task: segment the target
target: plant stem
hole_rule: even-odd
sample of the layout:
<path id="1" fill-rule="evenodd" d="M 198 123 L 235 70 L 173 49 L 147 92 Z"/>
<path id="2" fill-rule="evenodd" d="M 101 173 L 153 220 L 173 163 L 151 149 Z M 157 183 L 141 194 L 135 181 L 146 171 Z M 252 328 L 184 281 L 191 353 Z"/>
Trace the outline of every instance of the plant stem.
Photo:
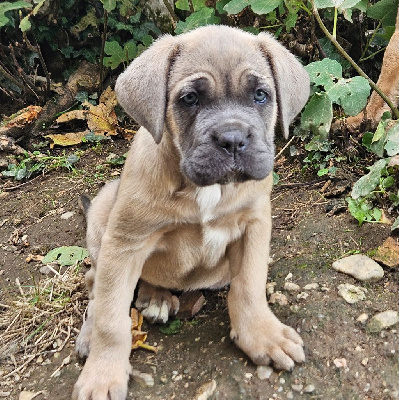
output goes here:
<path id="1" fill-rule="evenodd" d="M 334 19 L 333 32 L 332 36 L 333 34 L 334 39 L 336 39 L 337 22 L 337 7 L 335 7 L 334 10 Z"/>
<path id="2" fill-rule="evenodd" d="M 163 2 L 165 6 L 170 14 L 172 18 L 172 24 L 175 30 L 176 29 L 176 25 L 178 21 L 179 23 L 179 19 L 178 17 L 174 11 L 173 7 L 170 4 L 168 0 L 163 0 Z"/>
<path id="3" fill-rule="evenodd" d="M 369 83 L 373 90 L 377 92 L 390 108 L 392 112 L 396 119 L 399 119 L 399 111 L 391 101 L 381 90 L 367 75 L 349 55 L 341 46 L 333 36 L 328 30 L 321 19 L 315 4 L 314 0 L 311 0 L 312 5 L 313 9 L 313 13 L 319 25 L 323 32 L 328 38 L 336 48 L 343 57 L 348 60 L 354 69 L 358 72 L 360 76 L 364 77 Z"/>
<path id="4" fill-rule="evenodd" d="M 106 9 L 104 7 L 104 18 L 103 29 L 101 46 L 100 57 L 100 84 L 99 91 L 100 95 L 103 91 L 104 67 L 104 63 L 103 65 L 104 57 L 104 53 L 106 38 L 107 33 L 108 13 Z"/>

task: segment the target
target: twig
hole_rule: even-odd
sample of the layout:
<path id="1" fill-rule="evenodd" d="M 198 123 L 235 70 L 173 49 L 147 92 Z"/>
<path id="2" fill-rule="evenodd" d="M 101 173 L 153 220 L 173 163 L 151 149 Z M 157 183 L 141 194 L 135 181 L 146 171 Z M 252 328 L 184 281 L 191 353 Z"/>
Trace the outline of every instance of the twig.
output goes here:
<path id="1" fill-rule="evenodd" d="M 12 371 L 8 374 L 2 377 L 3 380 L 9 377 L 18 372 L 31 362 L 37 355 L 31 355 L 26 362 L 21 365 Z"/>
<path id="2" fill-rule="evenodd" d="M 168 1 L 169 0 L 163 0 L 163 2 L 165 6 L 170 14 L 172 18 L 172 23 L 174 30 L 176 27 L 177 22 L 179 22 L 179 18 L 178 17 L 175 13 L 173 8 Z"/>
<path id="3" fill-rule="evenodd" d="M 194 13 L 194 8 L 192 0 L 188 0 L 190 11 L 192 13 Z"/>
<path id="4" fill-rule="evenodd" d="M 17 86 L 22 90 L 26 89 L 25 88 L 25 86 L 12 75 L 3 67 L 1 63 L 0 64 L 0 73 L 1 73 L 9 80 Z"/>
<path id="5" fill-rule="evenodd" d="M 276 160 L 286 149 L 292 142 L 294 140 L 295 136 L 293 136 L 280 151 L 274 158 Z"/>
<path id="6" fill-rule="evenodd" d="M 367 80 L 374 91 L 376 91 L 391 109 L 394 116 L 399 120 L 399 111 L 385 94 L 381 90 L 365 73 L 341 46 L 334 37 L 330 33 L 324 24 L 319 14 L 316 6 L 314 0 L 311 0 L 314 15 L 319 25 L 323 32 L 333 44 L 337 49 L 342 56 L 349 61 L 352 66 L 359 74 L 361 76 Z"/>
<path id="7" fill-rule="evenodd" d="M 108 13 L 106 9 L 104 7 L 104 18 L 103 29 L 101 46 L 100 55 L 100 84 L 99 91 L 100 95 L 103 91 L 104 67 L 104 62 L 103 64 L 104 58 L 104 53 L 107 31 L 108 17 Z"/>

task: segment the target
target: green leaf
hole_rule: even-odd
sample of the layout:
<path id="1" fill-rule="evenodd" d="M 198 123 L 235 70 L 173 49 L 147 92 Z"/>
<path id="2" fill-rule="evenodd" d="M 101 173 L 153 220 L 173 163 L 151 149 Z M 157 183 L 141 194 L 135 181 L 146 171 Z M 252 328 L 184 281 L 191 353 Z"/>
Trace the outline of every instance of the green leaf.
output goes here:
<path id="1" fill-rule="evenodd" d="M 326 138 L 330 129 L 333 116 L 331 99 L 327 95 L 326 93 L 323 92 L 319 93 L 315 93 L 307 104 L 302 114 L 301 119 L 301 129 L 313 132 L 315 134 L 319 134 L 323 140 Z"/>
<path id="2" fill-rule="evenodd" d="M 309 75 L 311 83 L 313 83 L 318 86 L 323 86 L 327 90 L 333 87 L 334 83 L 337 79 L 342 77 L 342 67 L 339 62 L 331 59 L 326 58 L 321 61 L 311 62 L 313 63 L 308 64 L 305 68 Z"/>
<path id="3" fill-rule="evenodd" d="M 277 185 L 280 179 L 279 175 L 274 171 L 273 172 L 273 185 Z"/>
<path id="4" fill-rule="evenodd" d="M 4 2 L 0 3 L 0 27 L 7 26 L 5 25 L 9 24 L 13 25 L 13 20 L 5 15 L 8 11 L 16 10 L 24 8 L 32 8 L 32 6 L 30 3 L 23 1 L 16 1 L 14 2 Z"/>
<path id="5" fill-rule="evenodd" d="M 182 10 L 186 11 L 190 11 L 190 7 L 189 2 L 188 0 L 179 0 L 175 2 L 175 4 L 176 8 Z M 206 3 L 205 5 L 206 0 L 192 0 L 194 11 L 194 12 L 206 7 Z"/>
<path id="6" fill-rule="evenodd" d="M 379 185 L 382 171 L 386 166 L 388 162 L 387 159 L 381 159 L 376 162 L 373 166 L 369 167 L 370 171 L 369 173 L 362 177 L 354 184 L 351 195 L 354 200 L 358 199 L 360 197 L 366 196 L 372 192 Z"/>
<path id="7" fill-rule="evenodd" d="M 182 327 L 181 321 L 179 319 L 175 319 L 169 323 L 159 327 L 160 332 L 165 334 L 167 335 L 171 335 L 179 333 L 181 331 Z"/>
<path id="8" fill-rule="evenodd" d="M 227 13 L 231 15 L 233 14 L 237 14 L 243 10 L 246 7 L 250 5 L 250 1 L 248 0 L 232 0 L 223 7 L 223 8 Z"/>
<path id="9" fill-rule="evenodd" d="M 113 11 L 116 7 L 116 0 L 100 0 L 103 5 L 104 9 L 108 12 L 109 12 Z"/>
<path id="10" fill-rule="evenodd" d="M 193 13 L 184 21 L 179 21 L 175 30 L 175 34 L 179 34 L 187 32 L 200 26 L 215 24 L 220 24 L 220 18 L 214 15 L 215 9 L 206 7 L 198 11 Z"/>
<path id="11" fill-rule="evenodd" d="M 342 57 L 335 47 L 328 38 L 324 37 L 319 39 L 320 44 L 324 52 L 328 58 L 336 61 L 340 63 L 342 67 L 343 70 L 348 70 L 351 66 L 351 64 L 346 59 Z"/>
<path id="12" fill-rule="evenodd" d="M 348 79 L 341 79 L 327 91 L 328 95 L 332 101 L 342 106 L 346 114 L 351 115 L 357 115 L 366 105 L 368 97 L 370 93 L 370 86 L 367 80 L 360 76 L 356 76 Z"/>
<path id="13" fill-rule="evenodd" d="M 381 0 L 368 8 L 367 12 L 367 16 L 371 18 L 383 21 L 383 26 L 394 26 L 395 24 L 398 7 L 398 0 Z"/>
<path id="14" fill-rule="evenodd" d="M 388 131 L 387 136 L 385 147 L 384 147 L 387 152 L 388 156 L 393 156 L 399 154 L 399 122 L 397 121 L 393 127 Z"/>
<path id="15" fill-rule="evenodd" d="M 31 28 L 31 23 L 29 19 L 30 15 L 26 15 L 20 22 L 19 27 L 23 33 L 24 32 L 29 31 Z"/>
<path id="16" fill-rule="evenodd" d="M 391 227 L 391 231 L 395 230 L 395 229 L 399 228 L 399 218 L 397 218 L 394 222 Z"/>
<path id="17" fill-rule="evenodd" d="M 332 7 L 341 9 L 342 10 L 354 7 L 354 6 L 360 2 L 360 0 L 315 0 L 316 7 L 320 9 Z"/>
<path id="18" fill-rule="evenodd" d="M 219 14 L 225 14 L 226 12 L 226 10 L 224 10 L 225 5 L 228 3 L 229 3 L 230 0 L 217 0 L 216 3 L 215 7 Z"/>
<path id="19" fill-rule="evenodd" d="M 259 15 L 263 15 L 268 14 L 275 9 L 280 6 L 283 2 L 282 0 L 253 0 L 251 1 L 250 2 L 252 11 L 257 14 Z"/>
<path id="20" fill-rule="evenodd" d="M 48 252 L 44 258 L 42 259 L 42 263 L 45 264 L 57 261 L 60 265 L 65 266 L 74 265 L 89 256 L 88 250 L 84 248 L 77 246 L 63 246 L 54 249 Z"/>

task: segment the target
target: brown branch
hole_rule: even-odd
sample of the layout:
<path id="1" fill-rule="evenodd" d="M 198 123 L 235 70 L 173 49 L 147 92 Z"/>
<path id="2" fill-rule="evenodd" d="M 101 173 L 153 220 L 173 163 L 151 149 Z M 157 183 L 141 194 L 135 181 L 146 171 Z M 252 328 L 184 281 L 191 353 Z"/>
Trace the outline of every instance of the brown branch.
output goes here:
<path id="1" fill-rule="evenodd" d="M 178 17 L 174 11 L 173 7 L 172 7 L 168 1 L 169 0 L 163 0 L 163 2 L 168 11 L 172 18 L 172 24 L 175 29 L 176 27 L 176 23 L 179 22 L 179 18 Z"/>
<path id="2" fill-rule="evenodd" d="M 2 73 L 6 78 L 12 82 L 22 90 L 26 89 L 25 88 L 24 84 L 19 81 L 3 67 L 1 63 L 0 64 L 0 73 Z"/>
<path id="3" fill-rule="evenodd" d="M 385 94 L 381 90 L 365 73 L 349 55 L 341 46 L 333 36 L 328 30 L 321 19 L 316 6 L 314 0 L 311 0 L 312 5 L 313 13 L 319 25 L 323 32 L 333 44 L 342 56 L 349 61 L 352 66 L 359 74 L 361 76 L 366 79 L 374 91 L 376 91 L 391 109 L 394 116 L 399 120 L 399 111 Z"/>

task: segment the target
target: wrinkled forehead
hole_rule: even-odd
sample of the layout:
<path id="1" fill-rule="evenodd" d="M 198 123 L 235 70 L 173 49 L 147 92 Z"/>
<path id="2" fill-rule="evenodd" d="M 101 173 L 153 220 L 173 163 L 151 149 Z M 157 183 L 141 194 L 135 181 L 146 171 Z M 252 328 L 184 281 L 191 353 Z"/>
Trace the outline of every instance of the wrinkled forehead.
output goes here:
<path id="1" fill-rule="evenodd" d="M 169 77 L 169 86 L 172 92 L 174 88 L 190 84 L 191 81 L 196 81 L 202 77 L 211 84 L 217 86 L 226 86 L 235 91 L 256 81 L 267 85 L 268 86 L 273 86 L 273 77 L 271 67 L 254 39 L 238 35 L 235 37 L 210 37 L 194 41 L 184 41 L 180 44 L 177 56 L 178 62 L 173 62 Z"/>

